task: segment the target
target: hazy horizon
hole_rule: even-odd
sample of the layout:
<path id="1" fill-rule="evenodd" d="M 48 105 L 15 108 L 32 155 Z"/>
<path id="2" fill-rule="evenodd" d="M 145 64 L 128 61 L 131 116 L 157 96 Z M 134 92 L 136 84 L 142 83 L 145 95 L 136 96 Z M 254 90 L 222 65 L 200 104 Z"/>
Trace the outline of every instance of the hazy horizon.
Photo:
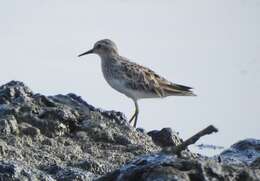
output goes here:
<path id="1" fill-rule="evenodd" d="M 117 0 L 109 1 L 99 0 L 94 2 L 81 0 L 73 1 L 30 0 L 26 1 L 11 0 L 1 2 L 0 11 L 1 28 L 0 33 L 1 40 L 0 45 L 2 52 L 0 56 L 1 65 L 0 80 L 1 85 L 11 80 L 17 80 L 22 81 L 34 91 L 45 95 L 66 94 L 72 92 L 83 97 L 90 104 L 103 109 L 122 111 L 128 118 L 134 113 L 134 104 L 130 99 L 110 88 L 104 79 L 101 70 L 99 56 L 91 55 L 78 58 L 77 55 L 91 48 L 96 41 L 105 38 L 115 41 L 121 55 L 127 57 L 133 61 L 152 69 L 172 82 L 194 87 L 197 97 L 170 97 L 163 99 L 149 99 L 139 101 L 140 114 L 137 126 L 149 130 L 170 127 L 178 132 L 185 139 L 212 123 L 219 129 L 219 133 L 204 137 L 198 143 L 214 144 L 226 147 L 241 139 L 260 137 L 259 124 L 260 113 L 259 109 L 260 75 L 259 49 L 260 45 L 260 0 L 224 0 L 212 1 L 200 0 L 195 2 L 191 0 L 185 1 L 137 1 Z"/>

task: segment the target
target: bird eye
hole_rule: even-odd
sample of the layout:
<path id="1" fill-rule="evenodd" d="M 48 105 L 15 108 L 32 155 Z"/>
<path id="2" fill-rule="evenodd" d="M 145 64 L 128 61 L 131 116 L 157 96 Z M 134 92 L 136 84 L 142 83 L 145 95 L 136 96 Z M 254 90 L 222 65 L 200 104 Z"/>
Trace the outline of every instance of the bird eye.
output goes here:
<path id="1" fill-rule="evenodd" d="M 99 44 L 95 47 L 98 49 L 102 48 L 101 47 L 101 45 Z"/>

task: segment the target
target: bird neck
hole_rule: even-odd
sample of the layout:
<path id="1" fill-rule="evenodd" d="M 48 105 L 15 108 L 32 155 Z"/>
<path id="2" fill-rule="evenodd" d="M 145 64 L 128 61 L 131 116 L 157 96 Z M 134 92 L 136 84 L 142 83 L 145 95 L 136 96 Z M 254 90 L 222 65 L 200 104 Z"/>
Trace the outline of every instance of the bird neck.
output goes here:
<path id="1" fill-rule="evenodd" d="M 109 62 L 113 60 L 117 60 L 115 59 L 120 55 L 116 52 L 111 52 L 109 53 L 104 54 L 100 55 L 99 55 L 103 63 L 104 62 Z"/>

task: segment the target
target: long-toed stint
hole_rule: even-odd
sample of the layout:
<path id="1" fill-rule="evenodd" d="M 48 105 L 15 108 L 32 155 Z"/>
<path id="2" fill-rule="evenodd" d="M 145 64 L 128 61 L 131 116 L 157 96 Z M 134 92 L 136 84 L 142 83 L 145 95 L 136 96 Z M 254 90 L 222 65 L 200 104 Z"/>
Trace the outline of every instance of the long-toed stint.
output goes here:
<path id="1" fill-rule="evenodd" d="M 90 50 L 86 52 L 79 55 L 79 57 L 88 54 L 96 54 L 100 56 L 102 63 L 102 70 L 104 77 L 110 86 L 116 90 L 122 93 L 133 100 L 135 105 L 135 112 L 130 119 L 129 124 L 134 120 L 134 127 L 136 127 L 139 110 L 137 100 L 145 98 L 161 98 L 169 96 L 195 96 L 191 90 L 192 88 L 190 87 L 173 83 L 160 76 L 150 69 L 130 61 L 126 58 L 119 55 L 117 46 L 114 42 L 108 39 L 104 39 L 95 43 L 94 47 Z"/>

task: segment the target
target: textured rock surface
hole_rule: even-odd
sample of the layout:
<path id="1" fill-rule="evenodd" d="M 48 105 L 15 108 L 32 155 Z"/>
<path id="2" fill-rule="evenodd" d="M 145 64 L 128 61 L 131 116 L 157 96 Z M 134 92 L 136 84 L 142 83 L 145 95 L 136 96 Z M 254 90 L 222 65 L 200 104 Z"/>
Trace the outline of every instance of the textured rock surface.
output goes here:
<path id="1" fill-rule="evenodd" d="M 249 165 L 253 163 L 255 160 L 260 158 L 260 140 L 252 139 L 246 139 L 244 140 L 238 141 L 238 142 L 234 144 L 228 149 L 222 152 L 220 155 L 222 162 L 224 162 L 230 164 L 236 164 Z"/>
<path id="2" fill-rule="evenodd" d="M 239 142 L 224 152 L 220 156 L 221 163 L 217 163 L 219 159 L 199 157 L 193 157 L 188 153 L 186 157 L 178 158 L 174 155 L 168 155 L 160 152 L 161 148 L 169 146 L 175 146 L 183 141 L 178 135 L 168 127 L 159 131 L 155 130 L 147 133 L 142 129 L 136 129 L 129 125 L 122 113 L 111 111 L 103 111 L 90 105 L 75 94 L 48 96 L 33 93 L 27 86 L 20 82 L 12 81 L 0 87 L 0 180 L 42 180 L 46 181 L 65 180 L 145 180 L 149 181 L 156 180 L 259 180 L 260 161 L 259 156 L 259 140 L 250 139 Z"/>
<path id="3" fill-rule="evenodd" d="M 194 160 L 190 159 L 185 159 L 177 158 L 173 156 L 161 154 L 153 154 L 144 156 L 132 161 L 129 163 L 111 173 L 99 178 L 99 181 L 112 181 L 117 180 L 132 181 L 136 180 L 141 181 L 153 181 L 157 180 L 168 181 L 190 181 L 219 180 L 226 180 L 230 181 L 237 180 L 241 181 L 254 180 L 259 180 L 260 176 L 260 170 L 255 169 L 251 169 L 247 167 L 243 166 L 234 166 L 224 165 L 217 162 L 211 159 L 198 159 Z"/>
<path id="4" fill-rule="evenodd" d="M 2 162 L 0 162 L 0 178 L 6 178 L 10 176 L 13 178 L 31 178 L 31 180 L 43 179 L 48 180 L 71 180 L 75 179 L 82 180 L 104 174 L 117 168 L 121 165 L 139 155 L 154 152 L 160 150 L 153 143 L 149 136 L 131 127 L 121 113 L 113 111 L 102 111 L 93 107 L 77 96 L 73 94 L 52 96 L 47 97 L 39 94 L 35 94 L 26 86 L 20 82 L 13 81 L 0 87 L 0 155 Z"/>
<path id="5" fill-rule="evenodd" d="M 170 128 L 163 128 L 163 129 L 159 131 L 160 130 L 154 130 L 147 133 L 152 139 L 155 144 L 161 147 L 175 146 L 180 144 L 184 140 L 181 140 L 176 132 L 172 131 L 172 129 Z"/>

